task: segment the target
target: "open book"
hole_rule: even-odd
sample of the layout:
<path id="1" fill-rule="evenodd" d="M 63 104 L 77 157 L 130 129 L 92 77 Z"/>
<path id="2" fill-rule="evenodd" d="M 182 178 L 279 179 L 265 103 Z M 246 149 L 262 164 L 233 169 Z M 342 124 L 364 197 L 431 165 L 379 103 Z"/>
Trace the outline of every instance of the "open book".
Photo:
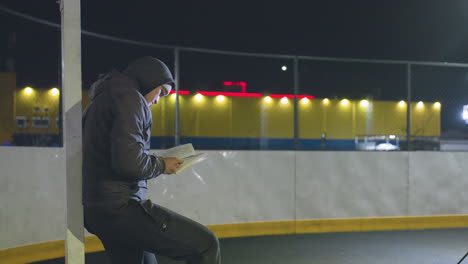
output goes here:
<path id="1" fill-rule="evenodd" d="M 184 162 L 177 170 L 174 174 L 178 174 L 187 169 L 204 160 L 206 156 L 206 153 L 196 153 L 191 143 L 182 145 L 172 148 L 163 150 L 155 152 L 154 154 L 161 157 L 176 157 L 184 160 Z"/>

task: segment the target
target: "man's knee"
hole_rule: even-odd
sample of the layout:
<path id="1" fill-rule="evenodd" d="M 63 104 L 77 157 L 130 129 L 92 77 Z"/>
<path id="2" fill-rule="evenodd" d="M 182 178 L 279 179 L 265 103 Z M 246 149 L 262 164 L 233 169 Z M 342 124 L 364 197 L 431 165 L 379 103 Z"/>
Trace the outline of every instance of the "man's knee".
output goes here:
<path id="1" fill-rule="evenodd" d="M 219 241 L 215 234 L 210 230 L 206 228 L 204 243 L 203 244 L 201 248 L 200 246 L 201 252 L 202 254 L 206 252 L 214 250 L 218 250 L 219 246 Z"/>

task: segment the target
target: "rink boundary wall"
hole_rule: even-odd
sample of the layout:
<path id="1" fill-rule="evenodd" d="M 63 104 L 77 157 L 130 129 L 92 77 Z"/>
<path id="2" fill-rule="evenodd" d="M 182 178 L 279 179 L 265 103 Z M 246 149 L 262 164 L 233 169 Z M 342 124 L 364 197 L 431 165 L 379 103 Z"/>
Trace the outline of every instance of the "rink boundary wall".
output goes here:
<path id="1" fill-rule="evenodd" d="M 220 238 L 250 237 L 254 236 L 277 235 L 300 234 L 320 233 L 343 232 L 379 231 L 394 230 L 407 230 L 428 229 L 451 228 L 459 228 L 468 227 L 468 215 L 441 215 L 439 216 L 388 217 L 341 219 L 326 219 L 287 221 L 258 222 L 214 225 L 207 226 L 211 230 Z M 1 263 L 18 264 L 23 264 L 52 259 L 64 257 L 64 253 L 65 245 L 63 240 L 59 240 L 29 245 L 10 249 L 0 250 L 0 257 Z M 89 236 L 85 238 L 86 253 L 90 253 L 103 251 L 104 249 L 99 239 L 95 236 Z"/>

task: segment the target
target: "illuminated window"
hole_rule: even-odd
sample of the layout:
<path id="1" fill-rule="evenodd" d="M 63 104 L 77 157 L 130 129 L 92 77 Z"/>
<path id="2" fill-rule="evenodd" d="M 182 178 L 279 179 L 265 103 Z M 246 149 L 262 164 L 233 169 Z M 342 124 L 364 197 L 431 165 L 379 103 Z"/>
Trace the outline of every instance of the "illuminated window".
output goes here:
<path id="1" fill-rule="evenodd" d="M 33 117 L 32 120 L 32 127 L 37 128 L 49 128 L 50 126 L 50 121 L 49 117 Z"/>
<path id="2" fill-rule="evenodd" d="M 17 116 L 16 119 L 16 124 L 17 128 L 26 128 L 27 126 L 27 118 L 24 116 Z"/>

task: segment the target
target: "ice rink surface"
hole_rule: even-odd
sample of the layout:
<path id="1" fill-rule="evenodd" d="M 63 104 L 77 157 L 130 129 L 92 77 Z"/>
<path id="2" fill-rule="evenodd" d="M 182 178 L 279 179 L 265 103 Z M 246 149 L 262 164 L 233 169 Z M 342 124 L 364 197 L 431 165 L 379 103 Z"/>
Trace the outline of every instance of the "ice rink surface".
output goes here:
<path id="1" fill-rule="evenodd" d="M 404 231 L 352 232 L 291 235 L 249 237 L 225 239 L 221 240 L 222 264 L 339 264 L 455 264 L 468 252 L 468 228 L 460 229 L 414 230 Z M 103 252 L 87 254 L 86 264 L 103 264 L 110 263 Z M 169 264 L 182 263 L 158 257 L 158 264 Z M 64 263 L 63 259 L 37 262 L 43 264 L 55 264 Z M 468 258 L 462 262 L 468 264 Z"/>

